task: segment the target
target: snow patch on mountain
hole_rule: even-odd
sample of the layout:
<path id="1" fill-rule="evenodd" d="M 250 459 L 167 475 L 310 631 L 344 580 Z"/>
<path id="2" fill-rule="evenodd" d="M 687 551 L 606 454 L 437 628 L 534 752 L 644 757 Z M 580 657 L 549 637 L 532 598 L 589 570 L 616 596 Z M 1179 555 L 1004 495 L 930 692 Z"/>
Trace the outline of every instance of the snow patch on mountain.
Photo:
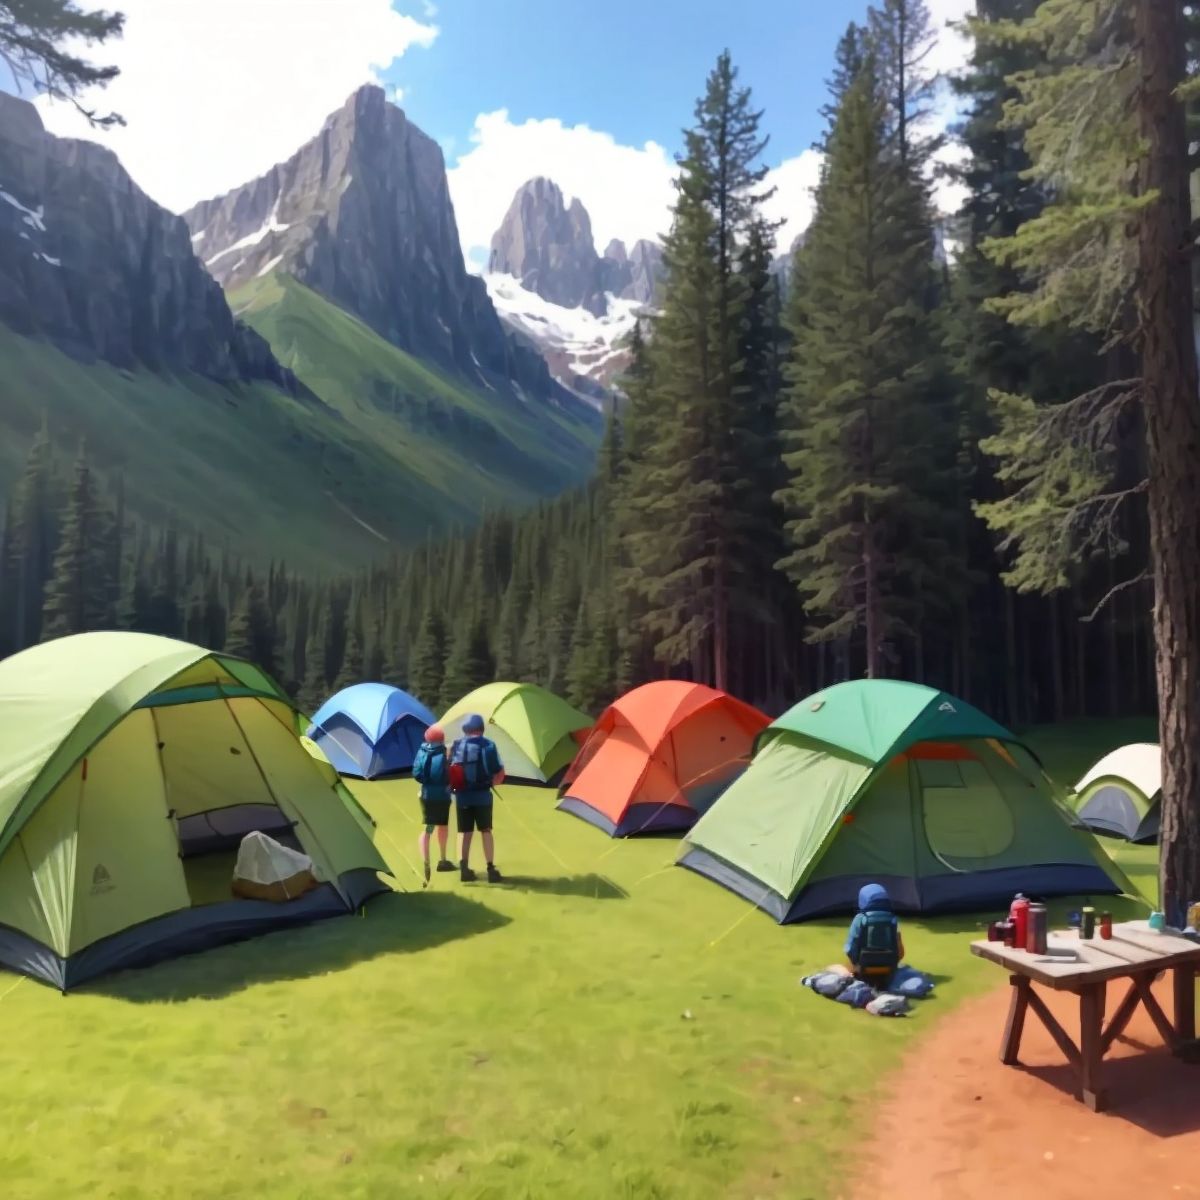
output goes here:
<path id="1" fill-rule="evenodd" d="M 555 304 L 522 286 L 519 280 L 509 274 L 493 273 L 483 275 L 489 295 L 495 308 L 507 325 L 536 344 L 560 382 L 582 393 L 595 402 L 599 399 L 585 385 L 606 389 L 626 364 L 629 353 L 623 343 L 646 307 L 637 300 L 619 298 L 608 292 L 606 314 L 598 316 L 582 306 L 570 308 Z"/>
<path id="2" fill-rule="evenodd" d="M 268 235 L 285 231 L 291 226 L 287 223 L 279 223 L 278 218 L 279 198 L 277 197 L 266 222 L 258 229 L 235 242 L 210 258 L 205 260 L 206 266 L 211 266 L 218 261 L 237 250 L 255 246 L 264 240 Z M 206 231 L 201 230 L 197 237 L 203 237 Z"/>

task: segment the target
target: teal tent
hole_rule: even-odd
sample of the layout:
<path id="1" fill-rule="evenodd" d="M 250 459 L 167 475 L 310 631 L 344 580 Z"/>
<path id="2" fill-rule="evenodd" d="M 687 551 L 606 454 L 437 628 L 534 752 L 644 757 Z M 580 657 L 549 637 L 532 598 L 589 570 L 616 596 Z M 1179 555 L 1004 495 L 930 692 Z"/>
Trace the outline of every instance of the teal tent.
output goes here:
<path id="1" fill-rule="evenodd" d="M 684 842 L 680 864 L 730 888 L 784 922 L 855 908 L 858 889 L 869 881 L 887 886 L 897 911 L 977 910 L 1004 906 L 1017 891 L 1039 896 L 1118 893 L 1127 887 L 1124 879 L 1065 806 L 1033 755 L 999 724 L 967 703 L 934 689 L 903 681 L 842 682 L 797 704 L 760 735 L 751 766 L 695 825 Z"/>

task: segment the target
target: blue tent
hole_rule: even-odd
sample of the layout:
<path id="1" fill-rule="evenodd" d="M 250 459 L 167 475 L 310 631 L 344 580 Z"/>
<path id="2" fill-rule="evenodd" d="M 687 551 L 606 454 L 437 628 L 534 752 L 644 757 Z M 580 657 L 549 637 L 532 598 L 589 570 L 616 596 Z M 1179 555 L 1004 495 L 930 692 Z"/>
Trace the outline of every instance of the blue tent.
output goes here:
<path id="1" fill-rule="evenodd" d="M 321 750 L 340 774 L 371 779 L 381 775 L 409 770 L 426 729 L 437 721 L 434 714 L 417 700 L 402 690 L 382 683 L 367 682 L 347 687 L 328 699 L 313 718 L 306 734 Z"/>

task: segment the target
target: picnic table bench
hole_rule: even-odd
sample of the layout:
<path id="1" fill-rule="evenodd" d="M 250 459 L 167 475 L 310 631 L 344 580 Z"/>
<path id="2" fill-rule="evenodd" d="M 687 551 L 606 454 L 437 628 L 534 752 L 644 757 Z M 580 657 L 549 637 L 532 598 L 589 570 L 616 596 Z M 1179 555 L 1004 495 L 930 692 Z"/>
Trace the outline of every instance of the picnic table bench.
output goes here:
<path id="1" fill-rule="evenodd" d="M 1200 943 L 1172 933 L 1154 932 L 1144 920 L 1113 925 L 1112 939 L 1081 939 L 1077 930 L 1049 933 L 1047 955 L 1039 955 L 984 939 L 971 942 L 972 953 L 1010 970 L 1011 1000 L 1001 1048 L 1001 1061 L 1007 1065 L 1017 1064 L 1026 1013 L 1032 1008 L 1078 1075 L 1080 1100 L 1095 1112 L 1108 1107 L 1101 1077 L 1102 1060 L 1116 1038 L 1122 1034 L 1139 1005 L 1144 1006 L 1165 1044 L 1175 1052 L 1195 1041 L 1195 977 L 1200 968 Z M 1076 1045 L 1032 986 L 1036 983 L 1054 990 L 1077 994 L 1080 1006 L 1080 1043 Z M 1151 989 L 1152 980 L 1164 970 L 1172 970 L 1174 1023 L 1168 1020 Z M 1129 989 L 1105 1026 L 1106 987 L 1110 980 L 1129 979 Z"/>

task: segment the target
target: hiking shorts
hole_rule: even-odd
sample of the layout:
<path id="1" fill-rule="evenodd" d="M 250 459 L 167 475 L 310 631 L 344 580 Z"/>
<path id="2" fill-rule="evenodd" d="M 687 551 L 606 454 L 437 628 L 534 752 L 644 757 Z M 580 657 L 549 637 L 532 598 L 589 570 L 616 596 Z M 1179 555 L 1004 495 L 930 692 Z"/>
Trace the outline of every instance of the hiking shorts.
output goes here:
<path id="1" fill-rule="evenodd" d="M 451 801 L 447 799 L 443 800 L 421 798 L 421 806 L 423 822 L 427 825 L 446 826 L 449 822 L 449 814 Z"/>
<path id="2" fill-rule="evenodd" d="M 483 805 L 458 805 L 457 810 L 457 825 L 459 833 L 482 832 L 488 832 L 492 831 L 493 804 Z"/>

